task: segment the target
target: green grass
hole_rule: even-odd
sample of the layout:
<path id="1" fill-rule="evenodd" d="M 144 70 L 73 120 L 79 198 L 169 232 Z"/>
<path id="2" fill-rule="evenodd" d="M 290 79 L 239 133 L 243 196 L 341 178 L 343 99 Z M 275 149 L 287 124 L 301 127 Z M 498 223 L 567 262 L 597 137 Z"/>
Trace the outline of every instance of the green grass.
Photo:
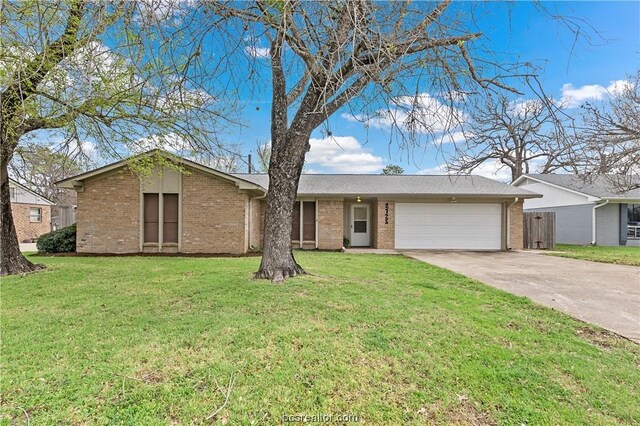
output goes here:
<path id="1" fill-rule="evenodd" d="M 554 252 L 547 253 L 550 255 L 592 261 L 606 263 L 621 264 L 625 265 L 640 266 L 640 247 L 624 246 L 615 247 L 595 246 L 586 246 L 562 244 L 557 244 Z"/>
<path id="2" fill-rule="evenodd" d="M 227 404 L 214 419 L 229 424 L 279 424 L 284 414 L 352 413 L 368 424 L 631 424 L 640 422 L 640 346 L 569 317 L 447 271 L 399 256 L 364 255 L 332 253 L 299 253 L 298 259 L 312 275 L 290 279 L 283 286 L 250 279 L 260 258 L 96 258 L 84 257 L 32 258 L 49 266 L 45 272 L 2 279 L 2 359 L 0 424 L 36 424 L 199 424 L 225 400 L 215 383 L 225 390 L 232 376 L 235 380 Z"/>

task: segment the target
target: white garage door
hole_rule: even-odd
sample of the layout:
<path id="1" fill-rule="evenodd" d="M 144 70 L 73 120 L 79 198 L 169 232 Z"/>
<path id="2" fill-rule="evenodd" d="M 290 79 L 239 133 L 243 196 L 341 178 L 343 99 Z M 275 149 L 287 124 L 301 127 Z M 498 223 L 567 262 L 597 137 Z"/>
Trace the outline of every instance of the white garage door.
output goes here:
<path id="1" fill-rule="evenodd" d="M 440 203 L 396 203 L 395 208 L 395 244 L 397 249 L 459 249 L 498 250 L 502 248 L 502 204 Z"/>

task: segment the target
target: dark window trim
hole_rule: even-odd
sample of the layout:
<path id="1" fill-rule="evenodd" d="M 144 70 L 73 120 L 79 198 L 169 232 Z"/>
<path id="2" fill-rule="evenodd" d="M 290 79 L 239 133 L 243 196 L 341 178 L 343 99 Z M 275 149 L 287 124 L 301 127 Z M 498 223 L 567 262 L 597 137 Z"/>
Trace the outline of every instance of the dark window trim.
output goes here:
<path id="1" fill-rule="evenodd" d="M 301 248 L 312 244 L 317 247 L 318 241 L 317 216 L 318 199 L 298 199 L 294 205 L 294 216 L 292 223 L 291 242 Z M 313 224 L 307 215 L 307 231 L 312 225 L 314 238 L 312 239 L 305 238 L 305 216 L 304 218 L 305 213 L 309 208 L 313 209 Z M 299 210 L 296 217 L 296 210 Z M 307 209 L 305 209 L 305 204 L 307 205 Z M 307 238 L 310 234 L 308 231 Z"/>
<path id="2" fill-rule="evenodd" d="M 143 193 L 143 243 L 148 244 L 152 243 L 156 244 L 160 244 L 160 232 L 159 228 L 160 218 L 160 194 L 156 193 Z"/>

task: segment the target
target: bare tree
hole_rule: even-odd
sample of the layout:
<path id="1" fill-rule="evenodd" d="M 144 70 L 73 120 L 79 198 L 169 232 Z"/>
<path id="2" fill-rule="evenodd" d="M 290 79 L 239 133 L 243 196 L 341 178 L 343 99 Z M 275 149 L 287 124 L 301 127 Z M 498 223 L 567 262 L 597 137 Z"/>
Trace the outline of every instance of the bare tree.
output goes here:
<path id="1" fill-rule="evenodd" d="M 76 196 L 75 191 L 55 187 L 55 182 L 80 173 L 88 169 L 90 164 L 81 157 L 47 146 L 32 142 L 16 147 L 13 158 L 9 166 L 9 174 L 16 180 L 30 189 L 42 195 L 57 204 L 64 205 L 74 205 Z"/>
<path id="2" fill-rule="evenodd" d="M 345 106 L 360 102 L 357 109 L 383 104 L 399 96 L 416 96 L 418 85 L 411 87 L 406 82 L 427 81 L 431 89 L 447 93 L 458 90 L 471 81 L 483 87 L 509 88 L 500 78 L 485 79 L 475 66 L 468 44 L 480 37 L 481 33 L 470 32 L 464 23 L 465 13 L 447 0 L 440 2 L 377 2 L 362 0 L 339 2 L 326 1 L 308 2 L 286 0 L 279 2 L 217 2 L 209 4 L 209 9 L 215 17 L 221 17 L 229 25 L 235 24 L 235 30 L 228 30 L 230 39 L 237 40 L 239 33 L 265 37 L 270 45 L 266 52 L 270 60 L 272 101 L 271 120 L 271 154 L 269 166 L 270 183 L 266 204 L 263 258 L 256 277 L 278 281 L 305 272 L 294 259 L 290 239 L 292 213 L 306 152 L 310 149 L 309 139 L 312 131 L 327 121 L 330 116 Z M 492 67 L 485 61 L 482 66 L 485 70 Z"/>
<path id="3" fill-rule="evenodd" d="M 216 136 L 209 131 L 222 114 L 212 107 L 214 98 L 205 83 L 212 79 L 195 77 L 191 70 L 202 61 L 195 43 L 182 43 L 184 36 L 157 16 L 151 0 L 140 2 L 93 2 L 82 0 L 59 0 L 48 2 L 1 2 L 0 9 L 2 20 L 2 41 L 0 48 L 0 159 L 1 186 L 0 275 L 23 273 L 39 269 L 21 255 L 10 208 L 8 167 L 18 146 L 24 142 L 24 137 L 43 130 L 57 129 L 81 150 L 80 140 L 91 140 L 101 152 L 116 157 L 135 149 L 136 145 L 149 145 L 149 135 L 162 135 L 167 137 L 154 139 L 160 142 L 168 138 L 183 140 L 192 148 L 204 149 L 211 146 Z M 186 21 L 198 12 L 185 9 Z M 187 46 L 179 50 L 175 46 Z"/>
<path id="4" fill-rule="evenodd" d="M 256 151 L 258 158 L 258 162 L 261 173 L 268 173 L 269 167 L 270 162 L 271 148 L 270 144 L 258 144 Z"/>
<path id="5" fill-rule="evenodd" d="M 640 69 L 636 74 L 619 85 L 606 102 L 599 104 L 588 103 L 582 106 L 583 110 L 583 124 L 579 129 L 578 144 L 581 148 L 577 160 L 577 170 L 586 176 L 595 175 L 607 175 L 616 189 L 623 191 L 640 187 Z"/>
<path id="6" fill-rule="evenodd" d="M 238 157 L 234 156 L 213 156 L 215 157 L 210 157 L 206 160 L 201 162 L 201 163 L 214 169 L 222 171 L 226 173 L 239 173 L 241 170 L 241 165 Z"/>
<path id="7" fill-rule="evenodd" d="M 483 100 L 476 108 L 472 109 L 463 132 L 464 141 L 456 143 L 453 158 L 447 162 L 447 169 L 452 172 L 461 173 L 469 173 L 489 162 L 496 162 L 501 166 L 510 169 L 512 181 L 534 168 L 537 173 L 547 173 L 572 166 L 572 146 L 565 130 L 565 122 L 569 121 L 561 109 L 548 99 L 521 100 L 511 100 L 503 94 L 488 94 L 483 95 Z"/>

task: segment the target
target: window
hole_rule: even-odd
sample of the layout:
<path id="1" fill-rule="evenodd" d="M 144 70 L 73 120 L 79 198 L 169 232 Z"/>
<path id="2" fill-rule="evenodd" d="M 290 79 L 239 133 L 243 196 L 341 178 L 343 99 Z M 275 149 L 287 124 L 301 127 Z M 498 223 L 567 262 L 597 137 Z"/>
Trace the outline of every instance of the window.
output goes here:
<path id="1" fill-rule="evenodd" d="M 163 243 L 178 243 L 178 194 L 163 194 L 163 201 L 164 205 L 163 216 Z"/>
<path id="2" fill-rule="evenodd" d="M 159 243 L 159 194 L 144 194 L 144 243 Z"/>
<path id="3" fill-rule="evenodd" d="M 29 218 L 31 223 L 40 223 L 42 220 L 42 209 L 40 208 L 35 208 L 31 207 L 29 213 Z"/>
<path id="4" fill-rule="evenodd" d="M 627 204 L 627 216 L 628 220 L 627 227 L 627 239 L 640 239 L 640 204 Z"/>
<path id="5" fill-rule="evenodd" d="M 160 243 L 160 194 L 154 193 L 144 193 L 144 227 L 143 232 L 144 243 Z M 179 202 L 178 194 L 162 194 L 162 243 L 178 243 L 178 218 L 179 214 L 178 210 Z"/>
<path id="6" fill-rule="evenodd" d="M 627 206 L 628 224 L 631 225 L 640 225 L 640 204 L 628 204 Z"/>
<path id="7" fill-rule="evenodd" d="M 367 233 L 368 213 L 368 207 L 354 207 L 353 210 L 354 217 L 353 220 L 353 233 Z"/>
<path id="8" fill-rule="evenodd" d="M 292 215 L 292 222 L 291 241 L 300 241 L 300 202 L 295 202 Z"/>
<path id="9" fill-rule="evenodd" d="M 295 202 L 292 217 L 292 226 L 291 237 L 292 241 L 300 241 L 301 236 L 304 241 L 311 241 L 315 242 L 316 238 L 316 202 L 314 201 Z"/>
<path id="10" fill-rule="evenodd" d="M 316 215 L 315 202 L 304 201 L 302 204 L 303 206 L 303 237 L 304 241 L 315 241 L 316 237 L 316 232 L 315 234 L 316 226 Z"/>

